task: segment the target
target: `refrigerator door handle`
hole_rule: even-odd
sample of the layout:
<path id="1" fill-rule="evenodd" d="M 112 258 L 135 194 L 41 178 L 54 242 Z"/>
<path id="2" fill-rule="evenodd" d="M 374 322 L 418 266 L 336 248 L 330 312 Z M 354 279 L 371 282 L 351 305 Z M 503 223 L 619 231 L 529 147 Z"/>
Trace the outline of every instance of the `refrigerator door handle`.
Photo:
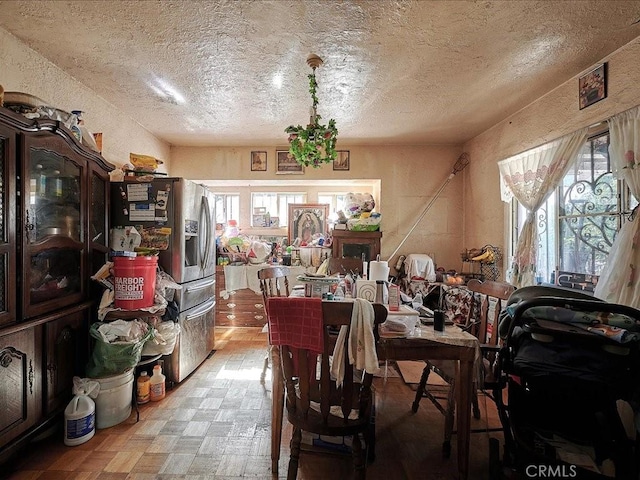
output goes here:
<path id="1" fill-rule="evenodd" d="M 209 287 L 215 283 L 215 279 L 213 279 L 209 281 L 204 283 L 199 283 L 199 284 L 195 286 L 187 287 L 185 290 L 185 294 L 186 294 L 198 291 Z"/>
<path id="2" fill-rule="evenodd" d="M 202 198 L 202 206 L 204 210 L 205 218 L 205 237 L 204 254 L 202 260 L 201 269 L 205 269 L 208 267 L 211 253 L 210 251 L 211 243 L 211 210 L 209 204 L 208 198 L 204 195 Z"/>
<path id="3" fill-rule="evenodd" d="M 190 314 L 186 315 L 185 320 L 188 321 L 201 316 L 209 312 L 215 307 L 216 301 L 215 299 L 210 299 L 199 307 L 194 308 Z"/>

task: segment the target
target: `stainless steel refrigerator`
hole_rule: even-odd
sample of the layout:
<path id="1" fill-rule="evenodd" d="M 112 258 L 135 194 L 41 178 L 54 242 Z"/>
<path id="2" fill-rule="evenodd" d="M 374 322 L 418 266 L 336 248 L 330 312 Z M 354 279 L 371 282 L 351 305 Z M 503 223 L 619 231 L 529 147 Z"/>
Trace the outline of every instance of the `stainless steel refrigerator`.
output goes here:
<path id="1" fill-rule="evenodd" d="M 143 245 L 153 246 L 155 241 L 160 249 L 159 266 L 183 287 L 175 291 L 175 298 L 179 312 L 178 320 L 181 330 L 178 341 L 172 354 L 164 357 L 164 372 L 170 381 L 181 382 L 201 364 L 214 348 L 215 282 L 216 251 L 215 246 L 215 200 L 213 194 L 204 186 L 182 178 L 167 178 L 155 178 L 149 182 L 128 181 L 111 183 L 111 228 L 133 226 L 142 231 Z M 168 238 L 158 234 L 171 229 Z"/>

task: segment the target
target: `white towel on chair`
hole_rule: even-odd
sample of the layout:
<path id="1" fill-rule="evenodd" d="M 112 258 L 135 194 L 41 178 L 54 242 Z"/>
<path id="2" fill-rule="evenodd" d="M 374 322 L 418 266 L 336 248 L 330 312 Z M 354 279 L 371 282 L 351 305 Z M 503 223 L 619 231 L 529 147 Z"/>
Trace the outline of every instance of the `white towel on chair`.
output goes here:
<path id="1" fill-rule="evenodd" d="M 373 329 L 375 318 L 373 306 L 368 300 L 356 298 L 353 305 L 348 342 L 349 363 L 357 370 L 364 370 L 368 373 L 373 374 L 377 373 L 379 369 L 375 340 Z M 334 351 L 331 372 L 336 381 L 338 388 L 342 385 L 344 377 L 344 343 L 347 333 L 347 329 L 344 325 L 340 330 Z"/>

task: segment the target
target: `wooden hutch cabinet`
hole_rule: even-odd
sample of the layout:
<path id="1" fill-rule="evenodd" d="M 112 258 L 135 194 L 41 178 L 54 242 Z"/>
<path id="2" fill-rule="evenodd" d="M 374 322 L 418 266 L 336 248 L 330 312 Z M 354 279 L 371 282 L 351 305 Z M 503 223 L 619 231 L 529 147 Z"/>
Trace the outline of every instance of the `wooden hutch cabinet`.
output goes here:
<path id="1" fill-rule="evenodd" d="M 61 415 L 72 396 L 72 376 L 83 376 L 89 349 L 89 325 L 95 314 L 101 291 L 91 284 L 90 277 L 108 258 L 108 173 L 114 168 L 98 154 L 81 145 L 59 121 L 45 119 L 31 120 L 0 106 L 0 403 L 5 408 L 0 418 L 0 463 L 4 462 L 34 437 L 61 422 Z"/>
<path id="2" fill-rule="evenodd" d="M 363 253 L 366 261 L 376 260 L 376 256 L 380 254 L 380 241 L 382 234 L 380 231 L 368 232 L 364 232 L 344 230 L 334 230 L 332 234 L 332 256 L 336 258 L 351 257 L 362 258 Z"/>

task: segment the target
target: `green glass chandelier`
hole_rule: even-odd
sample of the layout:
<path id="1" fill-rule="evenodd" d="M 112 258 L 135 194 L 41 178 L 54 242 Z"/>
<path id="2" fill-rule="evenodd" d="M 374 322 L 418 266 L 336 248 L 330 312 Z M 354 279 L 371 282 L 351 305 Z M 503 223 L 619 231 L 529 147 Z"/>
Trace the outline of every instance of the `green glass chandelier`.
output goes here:
<path id="1" fill-rule="evenodd" d="M 289 134 L 289 151 L 298 164 L 305 166 L 319 167 L 324 163 L 330 163 L 337 157 L 336 144 L 338 132 L 334 118 L 329 121 L 327 126 L 320 124 L 321 116 L 317 114 L 318 99 L 317 94 L 317 82 L 315 76 L 315 69 L 324 63 L 319 56 L 312 54 L 307 59 L 307 63 L 312 69 L 312 74 L 308 75 L 309 81 L 309 90 L 312 100 L 312 111 L 309 123 L 304 129 L 301 125 L 286 127 L 285 132 Z"/>

